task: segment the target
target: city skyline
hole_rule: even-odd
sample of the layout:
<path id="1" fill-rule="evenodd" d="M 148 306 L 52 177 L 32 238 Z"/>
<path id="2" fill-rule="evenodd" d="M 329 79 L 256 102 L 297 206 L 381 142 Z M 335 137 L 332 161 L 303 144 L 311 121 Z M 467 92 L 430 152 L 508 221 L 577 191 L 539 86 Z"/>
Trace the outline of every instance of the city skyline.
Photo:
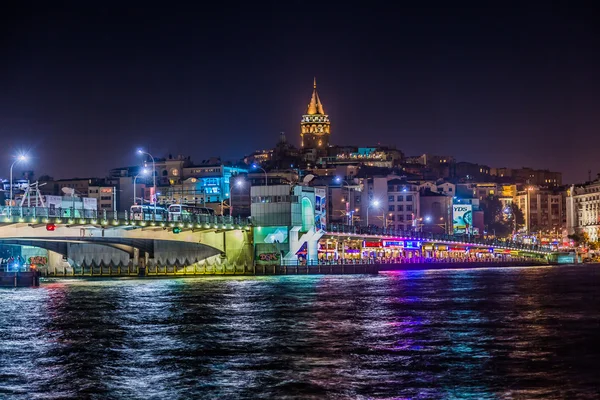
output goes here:
<path id="1" fill-rule="evenodd" d="M 20 150 L 29 150 L 33 160 L 26 168 L 61 178 L 80 176 L 104 176 L 111 167 L 140 164 L 134 150 L 141 146 L 158 156 L 184 154 L 197 162 L 215 156 L 234 161 L 255 150 L 274 146 L 282 130 L 293 145 L 300 147 L 300 120 L 310 97 L 312 79 L 316 75 L 320 95 L 332 124 L 331 144 L 364 146 L 393 144 L 407 155 L 430 153 L 454 156 L 458 160 L 500 167 L 548 169 L 562 172 L 566 183 L 583 182 L 600 171 L 594 146 L 579 143 L 593 137 L 600 121 L 595 110 L 598 88 L 595 26 L 585 9 L 558 9 L 521 6 L 519 17 L 499 8 L 495 14 L 479 7 L 465 10 L 394 8 L 387 14 L 354 6 L 323 2 L 318 13 L 298 13 L 299 3 L 272 6 L 269 11 L 213 8 L 200 15 L 193 7 L 162 16 L 162 9 L 148 7 L 143 10 L 125 7 L 120 14 L 86 5 L 69 7 L 39 6 L 33 14 L 16 4 L 3 17 L 2 47 L 7 60 L 0 68 L 0 133 L 5 140 L 1 156 L 7 161 Z M 394 29 L 383 28 L 395 19 Z"/>

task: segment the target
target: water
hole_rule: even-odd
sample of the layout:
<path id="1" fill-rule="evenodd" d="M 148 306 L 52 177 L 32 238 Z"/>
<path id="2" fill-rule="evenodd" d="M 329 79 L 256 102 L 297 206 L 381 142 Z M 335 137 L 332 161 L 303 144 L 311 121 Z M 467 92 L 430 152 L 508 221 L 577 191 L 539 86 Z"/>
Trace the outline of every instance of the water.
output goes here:
<path id="1" fill-rule="evenodd" d="M 0 289 L 0 399 L 185 399 L 306 398 L 541 399 L 598 398 L 600 369 L 600 266 L 572 267 L 490 269 L 395 273 L 378 276 L 306 276 L 157 280 L 76 280 L 51 282 L 38 289 Z"/>

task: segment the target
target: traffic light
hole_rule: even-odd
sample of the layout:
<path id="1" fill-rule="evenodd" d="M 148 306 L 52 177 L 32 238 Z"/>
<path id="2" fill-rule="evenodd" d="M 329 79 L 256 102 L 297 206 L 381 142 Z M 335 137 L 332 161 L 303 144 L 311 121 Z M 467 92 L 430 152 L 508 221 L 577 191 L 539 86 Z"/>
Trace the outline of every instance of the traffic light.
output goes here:
<path id="1" fill-rule="evenodd" d="M 173 233 L 175 234 L 179 234 L 181 232 L 181 228 L 179 227 L 174 227 L 173 229 Z"/>
<path id="2" fill-rule="evenodd" d="M 46 224 L 46 230 L 49 231 L 55 231 L 56 227 L 57 226 L 53 223 L 50 223 Z"/>

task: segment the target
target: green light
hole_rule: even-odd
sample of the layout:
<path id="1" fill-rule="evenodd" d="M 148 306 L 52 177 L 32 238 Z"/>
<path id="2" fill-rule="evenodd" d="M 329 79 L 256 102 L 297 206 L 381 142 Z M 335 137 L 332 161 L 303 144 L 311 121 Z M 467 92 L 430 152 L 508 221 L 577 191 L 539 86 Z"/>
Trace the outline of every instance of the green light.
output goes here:
<path id="1" fill-rule="evenodd" d="M 173 229 L 173 233 L 175 234 L 179 234 L 181 232 L 181 228 L 179 227 L 174 227 Z"/>

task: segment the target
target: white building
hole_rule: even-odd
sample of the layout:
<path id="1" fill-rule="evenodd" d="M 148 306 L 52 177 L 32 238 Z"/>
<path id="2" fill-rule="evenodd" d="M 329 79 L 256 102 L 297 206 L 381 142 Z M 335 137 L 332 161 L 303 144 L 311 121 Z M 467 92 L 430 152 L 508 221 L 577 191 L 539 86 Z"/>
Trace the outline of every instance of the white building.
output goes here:
<path id="1" fill-rule="evenodd" d="M 117 191 L 115 187 L 109 186 L 88 186 L 88 198 L 96 198 L 98 210 L 103 210 L 112 211 L 116 210 L 117 206 Z"/>
<path id="2" fill-rule="evenodd" d="M 394 175 L 382 177 L 375 177 L 363 179 L 363 190 L 360 199 L 360 208 L 361 225 L 365 226 L 370 225 L 402 230 L 410 230 L 415 228 L 416 221 L 420 218 L 419 201 L 419 185 L 408 182 L 406 180 Z"/>
<path id="3" fill-rule="evenodd" d="M 567 228 L 569 234 L 573 234 L 577 231 L 588 233 L 590 241 L 596 241 L 600 240 L 600 178 L 590 183 L 579 186 L 572 186 L 567 192 L 566 202 Z"/>

